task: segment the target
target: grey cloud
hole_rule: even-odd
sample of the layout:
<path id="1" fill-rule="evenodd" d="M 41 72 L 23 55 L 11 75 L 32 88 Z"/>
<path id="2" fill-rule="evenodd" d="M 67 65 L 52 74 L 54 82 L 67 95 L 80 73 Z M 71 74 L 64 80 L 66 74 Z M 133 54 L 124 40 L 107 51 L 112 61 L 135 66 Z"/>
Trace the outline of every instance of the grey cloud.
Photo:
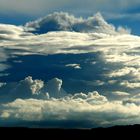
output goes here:
<path id="1" fill-rule="evenodd" d="M 43 58 L 44 62 L 40 61 L 42 64 L 40 69 L 46 65 L 50 67 L 45 68 L 45 72 L 50 68 L 51 73 L 54 69 L 60 78 L 63 75 L 56 71 L 64 70 L 62 73 L 66 70 L 73 70 L 65 66 L 75 66 L 79 65 L 83 68 L 79 70 L 74 70 L 78 76 L 73 83 L 73 85 L 67 85 L 69 89 L 71 89 L 78 85 L 80 88 L 85 88 L 85 85 L 90 85 L 94 89 L 89 92 L 73 93 L 69 92 L 69 96 L 63 88 L 63 82 L 70 79 L 63 77 L 63 81 L 57 78 L 52 79 L 45 82 L 41 80 L 33 80 L 32 77 L 28 77 L 22 80 L 15 82 L 10 81 L 6 83 L 0 83 L 0 123 L 2 122 L 8 125 L 8 121 L 12 121 L 15 125 L 17 121 L 25 123 L 27 120 L 27 126 L 34 121 L 35 122 L 45 121 L 58 122 L 65 121 L 80 122 L 84 121 L 90 123 L 90 127 L 115 125 L 124 124 L 130 124 L 139 123 L 139 118 L 140 114 L 139 107 L 140 109 L 139 102 L 139 95 L 140 79 L 140 68 L 140 58 L 139 51 L 140 37 L 129 34 L 119 33 L 115 30 L 113 25 L 109 25 L 100 15 L 99 25 L 99 29 L 106 29 L 106 32 L 101 32 L 103 30 L 98 30 L 99 32 L 88 32 L 54 31 L 38 35 L 30 33 L 24 30 L 25 27 L 6 25 L 0 25 L 0 34 L 1 38 L 0 45 L 0 62 L 1 72 L 7 74 L 7 70 L 10 65 L 12 67 L 11 63 L 12 59 L 14 63 L 20 62 L 21 66 L 24 61 L 20 58 L 31 58 L 34 60 L 28 62 L 32 69 L 39 71 L 38 66 L 33 67 L 32 62 L 38 59 L 37 55 Z M 92 20 L 77 19 L 68 15 L 69 20 L 68 19 L 65 25 L 65 21 L 62 25 L 66 27 L 68 22 L 83 22 L 92 25 L 93 18 L 88 18 Z M 48 56 L 56 56 L 56 54 L 60 56 L 63 62 L 56 61 L 48 61 L 48 59 L 44 59 Z M 58 17 L 56 16 L 57 21 L 62 20 L 66 16 Z M 69 56 L 69 61 L 64 60 L 63 56 Z M 116 34 L 109 34 L 113 30 Z M 21 70 L 25 71 L 23 66 Z M 51 62 L 55 63 L 50 65 Z M 82 55 L 79 57 L 76 55 Z M 68 73 L 67 76 L 72 73 Z M 99 93 L 96 91 L 100 90 Z M 67 15 L 63 13 L 62 15 Z M 96 21 L 98 22 L 98 17 Z M 38 25 L 38 20 L 36 24 Z M 74 56 L 75 58 L 71 60 Z M 54 66 L 52 70 L 52 66 Z"/>
<path id="2" fill-rule="evenodd" d="M 108 20 L 127 20 L 132 22 L 132 21 L 136 22 L 139 21 L 140 17 L 140 13 L 110 13 L 107 12 L 103 13 L 104 17 Z"/>
<path id="3" fill-rule="evenodd" d="M 93 12 L 97 12 L 98 10 L 102 11 L 117 12 L 123 11 L 124 9 L 128 9 L 132 7 L 134 7 L 140 4 L 139 0 L 133 0 L 133 2 L 128 0 L 119 0 L 115 1 L 109 0 L 87 0 L 88 1 L 82 0 L 76 0 L 78 1 L 70 0 L 66 0 L 68 1 L 62 0 L 39 0 L 41 1 L 35 0 L 26 0 L 22 1 L 10 0 L 12 1 L 4 0 L 0 0 L 0 8 L 2 13 L 6 13 L 9 14 L 9 12 L 21 13 L 25 15 L 36 15 L 46 14 L 46 12 L 57 10 L 61 11 L 60 10 L 60 9 L 64 11 L 75 12 L 89 12 L 91 15 L 91 11 Z M 34 6 L 31 5 L 34 4 Z"/>
<path id="4" fill-rule="evenodd" d="M 25 29 L 28 31 L 32 30 L 31 31 L 31 32 L 40 34 L 49 32 L 50 31 L 67 31 L 84 32 L 93 32 L 104 33 L 111 34 L 122 33 L 126 34 L 131 32 L 129 30 L 125 30 L 123 27 L 119 27 L 117 30 L 113 25 L 107 23 L 100 13 L 98 13 L 92 17 L 86 18 L 88 19 L 78 18 L 74 17 L 74 16 L 67 13 L 59 12 L 61 13 L 56 12 L 54 13 L 49 15 L 43 18 L 41 18 L 35 21 L 30 22 L 25 25 Z"/>
<path id="5" fill-rule="evenodd" d="M 40 80 L 33 80 L 32 77 L 29 76 L 25 78 L 25 79 L 18 82 L 12 83 L 1 84 L 0 89 L 0 102 L 6 102 L 14 100 L 18 98 L 25 99 L 31 98 L 44 99 L 48 99 L 50 97 L 58 98 L 63 97 L 68 94 L 62 89 L 62 80 L 55 78 L 51 80 L 46 83 Z"/>
<path id="6" fill-rule="evenodd" d="M 9 12 L 22 14 L 25 15 L 40 15 L 41 13 L 45 13 L 51 9 L 53 9 L 54 11 L 54 9 L 64 5 L 66 2 L 63 0 L 56 1 L 54 0 L 39 0 L 41 1 L 35 0 L 28 0 L 30 1 L 26 0 L 22 1 L 12 0 L 11 1 L 5 0 L 0 0 L 1 5 L 0 3 L 1 12 L 4 13 L 9 14 Z M 34 4 L 34 6 L 31 5 Z"/>

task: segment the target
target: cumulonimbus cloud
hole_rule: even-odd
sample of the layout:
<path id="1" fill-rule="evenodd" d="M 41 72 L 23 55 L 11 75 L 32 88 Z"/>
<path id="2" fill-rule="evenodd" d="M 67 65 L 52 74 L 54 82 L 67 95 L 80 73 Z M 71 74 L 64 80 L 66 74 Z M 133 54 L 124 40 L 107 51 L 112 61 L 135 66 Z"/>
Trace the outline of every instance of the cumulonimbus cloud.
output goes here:
<path id="1" fill-rule="evenodd" d="M 50 94 L 40 93 L 38 90 L 42 88 L 42 81 L 36 80 L 33 81 L 30 76 L 23 81 L 21 81 L 14 87 L 9 90 L 12 90 L 21 85 L 25 87 L 25 81 L 32 93 L 30 93 L 30 98 L 25 99 L 20 99 L 23 97 L 25 98 L 27 92 L 27 88 L 23 88 L 25 93 L 21 96 L 19 95 L 21 91 L 17 90 L 10 94 L 15 94 L 20 97 L 13 101 L 9 103 L 5 103 L 0 105 L 0 121 L 3 126 L 7 126 L 11 125 L 11 123 L 7 123 L 12 121 L 12 127 L 13 126 L 19 126 L 15 123 L 18 121 L 20 126 L 32 127 L 32 125 L 38 127 L 42 126 L 38 124 L 33 124 L 33 122 L 44 122 L 45 127 L 53 127 L 54 123 L 59 122 L 59 127 L 64 127 L 63 123 L 63 122 L 67 123 L 71 121 L 76 122 L 85 121 L 91 124 L 88 126 L 84 125 L 76 126 L 76 124 L 72 126 L 73 128 L 77 127 L 96 127 L 103 126 L 105 127 L 115 125 L 121 125 L 128 124 L 139 123 L 139 117 L 140 113 L 138 101 L 138 98 L 134 96 L 134 97 L 123 100 L 117 101 L 109 101 L 106 97 L 99 94 L 98 92 L 94 91 L 87 94 L 83 93 L 77 93 L 73 95 L 64 95 L 58 98 L 54 97 L 49 97 L 49 95 L 54 94 L 54 91 L 50 92 Z M 60 91 L 59 83 L 61 85 L 59 79 L 55 79 L 50 82 L 52 85 L 48 85 L 58 89 Z M 35 91 L 41 98 L 37 98 L 33 95 Z M 117 93 L 123 95 L 127 93 Z M 58 83 L 55 87 L 56 82 Z M 65 126 L 66 128 L 70 126 Z M 49 124 L 48 126 L 48 122 L 50 122 Z"/>
<path id="2" fill-rule="evenodd" d="M 127 11 L 133 7 L 133 8 L 137 7 L 140 3 L 139 0 L 133 0 L 133 3 L 132 1 L 124 0 L 123 1 L 121 0 L 114 1 L 110 0 L 97 0 L 91 1 L 93 0 L 81 1 L 79 0 L 75 1 L 67 0 L 67 2 L 64 0 L 39 0 L 41 1 L 35 0 L 29 0 L 31 1 L 26 0 L 22 1 L 22 2 L 14 0 L 11 0 L 10 2 L 7 0 L 0 0 L 1 6 L 0 4 L 0 9 L 1 13 L 7 14 L 10 15 L 14 13 L 15 14 L 22 14 L 28 16 L 44 15 L 50 11 L 60 11 L 60 9 L 63 11 L 68 11 L 80 14 L 82 13 L 87 14 L 87 13 L 92 14 L 91 12 L 96 12 L 99 10 L 104 12 L 115 13 L 120 13 L 120 11 L 125 10 Z M 32 3 L 34 3 L 34 6 L 32 6 Z"/>
<path id="3" fill-rule="evenodd" d="M 113 25 L 108 24 L 99 14 L 91 18 L 86 19 L 79 19 L 64 13 L 55 13 L 39 20 L 29 23 L 25 26 L 4 25 L 0 24 L 0 70 L 1 74 L 0 93 L 0 122 L 3 126 L 7 126 L 11 124 L 11 121 L 15 126 L 17 121 L 27 125 L 32 124 L 33 121 L 40 122 L 44 122 L 45 126 L 48 127 L 48 121 L 52 122 L 51 125 L 58 122 L 59 126 L 64 126 L 62 122 L 69 121 L 77 122 L 82 121 L 89 122 L 85 127 L 91 127 L 106 126 L 122 124 L 130 124 L 139 123 L 139 115 L 140 117 L 139 105 L 140 69 L 140 58 L 139 51 L 140 37 L 129 34 L 126 34 L 122 28 L 120 28 L 121 32 L 118 32 Z M 35 80 L 31 77 L 27 77 L 23 79 L 18 78 L 27 70 L 26 76 L 31 74 L 35 75 L 35 72 L 41 70 L 38 76 L 39 76 L 43 73 L 43 78 L 46 80 Z M 46 27 L 44 34 L 35 34 L 30 30 L 28 29 L 41 30 Z M 80 88 L 80 90 L 87 90 L 84 92 L 71 92 L 66 90 Z M 53 20 L 55 30 L 53 30 L 48 26 Z M 78 31 L 69 29 L 74 29 L 75 26 L 80 26 Z M 44 77 L 45 73 L 47 77 L 48 75 L 53 78 L 50 79 Z M 13 69 L 15 65 L 16 72 L 15 74 Z M 16 81 L 17 78 L 21 79 Z M 63 88 L 64 85 L 67 89 Z M 72 126 L 76 127 L 77 125 Z"/>
<path id="4" fill-rule="evenodd" d="M 125 30 L 123 27 L 119 27 L 117 31 L 114 26 L 110 24 L 107 23 L 99 12 L 95 16 L 87 18 L 88 19 L 78 18 L 74 17 L 74 16 L 67 13 L 61 12 L 60 13 L 56 12 L 54 13 L 49 15 L 43 18 L 41 18 L 35 21 L 30 22 L 25 25 L 26 29 L 31 31 L 35 33 L 40 33 L 38 34 L 46 33 L 50 31 L 67 31 L 84 32 L 95 32 L 102 33 L 113 34 L 117 34 L 117 32 L 123 33 L 127 33 L 131 32 L 129 30 Z"/>

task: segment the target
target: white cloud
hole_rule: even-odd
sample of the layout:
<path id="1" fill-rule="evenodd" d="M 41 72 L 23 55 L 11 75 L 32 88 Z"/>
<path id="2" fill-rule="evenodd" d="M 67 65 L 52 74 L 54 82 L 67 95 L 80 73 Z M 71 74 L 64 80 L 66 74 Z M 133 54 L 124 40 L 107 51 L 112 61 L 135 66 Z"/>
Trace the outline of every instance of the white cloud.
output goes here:
<path id="1" fill-rule="evenodd" d="M 71 67 L 75 69 L 81 69 L 80 64 L 68 64 L 64 66 L 69 67 Z"/>
<path id="2" fill-rule="evenodd" d="M 126 87 L 127 88 L 134 89 L 138 88 L 139 90 L 140 84 L 139 80 L 138 83 L 136 80 L 136 82 L 124 80 L 125 81 L 121 81 L 120 84 L 122 86 Z"/>
<path id="3" fill-rule="evenodd" d="M 110 34 L 110 28 L 107 28 L 106 33 L 82 33 L 66 31 L 54 32 L 50 32 L 46 34 L 37 35 L 29 33 L 24 31 L 22 27 L 19 27 L 11 25 L 1 25 L 0 30 L 1 36 L 7 36 L 7 39 L 1 39 L 0 46 L 0 58 L 1 72 L 10 67 L 11 66 L 7 64 L 7 60 L 17 55 L 24 55 L 39 54 L 43 55 L 50 54 L 58 54 L 60 53 L 69 54 L 89 53 L 94 52 L 92 53 L 100 52 L 100 61 L 108 67 L 108 66 L 120 63 L 121 68 L 111 69 L 101 75 L 103 75 L 109 78 L 114 78 L 118 77 L 127 76 L 132 80 L 132 78 L 138 81 L 139 79 L 139 75 L 140 57 L 138 53 L 139 51 L 139 46 L 140 40 L 138 36 L 128 35 L 119 33 L 117 34 Z M 80 68 L 81 66 L 75 62 L 74 64 L 74 68 Z M 103 20 L 100 15 L 96 15 L 93 19 L 98 17 L 101 18 L 101 22 Z M 103 26 L 106 25 L 110 27 L 104 20 L 103 22 Z M 94 65 L 97 65 L 98 63 L 95 59 Z M 137 88 L 139 85 L 135 80 L 135 84 L 137 84 Z M 102 22 L 98 25 L 100 25 L 102 29 Z M 127 84 L 121 84 L 121 86 L 125 86 Z M 66 14 L 70 19 L 69 15 Z M 62 15 L 65 15 L 63 12 Z M 104 81 L 101 82 L 105 83 Z M 95 80 L 98 81 L 98 79 Z M 114 79 L 109 79 L 112 80 Z"/>
<path id="4" fill-rule="evenodd" d="M 54 10 L 58 8 L 59 7 L 63 7 L 64 4 L 65 6 L 65 3 L 69 4 L 66 1 L 62 0 L 57 0 L 59 1 L 53 0 L 39 0 L 41 1 L 35 0 L 29 0 L 31 1 L 26 0 L 22 1 L 12 0 L 11 1 L 5 0 L 0 0 L 1 6 L 0 4 L 1 13 L 7 14 L 10 15 L 10 13 L 20 14 L 32 16 L 31 15 L 35 16 L 33 15 L 39 15 L 43 13 L 45 14 L 46 12 L 50 10 Z M 31 5 L 34 4 L 34 6 Z"/>
<path id="5" fill-rule="evenodd" d="M 119 26 L 117 30 L 119 33 L 124 34 L 130 34 L 131 33 L 131 29 L 122 27 L 123 26 Z"/>
<path id="6" fill-rule="evenodd" d="M 26 0 L 22 1 L 13 0 L 7 1 L 9 0 L 0 0 L 0 9 L 1 13 L 7 14 L 10 15 L 14 13 L 15 14 L 21 14 L 30 16 L 43 15 L 51 11 L 58 11 L 62 10 L 63 11 L 67 11 L 80 14 L 82 13 L 86 14 L 85 13 L 93 14 L 91 12 L 95 13 L 96 12 L 100 11 L 112 13 L 117 12 L 118 14 L 121 10 L 122 11 L 136 7 L 140 4 L 139 0 L 133 0 L 133 2 L 129 0 L 119 0 L 115 1 L 109 0 L 85 0 L 76 0 L 78 1 L 70 0 L 66 0 L 68 1 L 62 0 L 39 0 L 41 1 L 35 0 L 29 0 L 31 1 Z M 31 5 L 34 4 L 34 6 Z"/>
<path id="7" fill-rule="evenodd" d="M 140 37 L 127 34 L 117 33 L 114 29 L 113 25 L 109 25 L 101 16 L 99 13 L 95 16 L 86 20 L 82 19 L 78 19 L 74 17 L 64 13 L 57 13 L 56 19 L 59 21 L 59 17 L 62 21 L 63 18 L 69 19 L 67 22 L 69 21 L 73 23 L 77 22 L 92 23 L 91 21 L 94 21 L 94 19 L 97 19 L 99 28 L 99 32 L 84 33 L 78 32 L 63 31 L 55 32 L 51 32 L 44 34 L 37 35 L 26 32 L 22 27 L 12 25 L 8 25 L 0 24 L 0 34 L 1 38 L 0 47 L 0 61 L 1 69 L 0 67 L 1 72 L 4 72 L 3 75 L 6 75 L 4 71 L 10 67 L 10 65 L 7 60 L 12 58 L 16 55 L 26 55 L 37 54 L 41 55 L 52 54 L 62 54 L 62 53 L 66 54 L 95 53 L 100 53 L 100 60 L 92 60 L 95 62 L 94 65 L 98 65 L 99 62 L 102 62 L 106 67 L 110 66 L 113 68 L 101 74 L 109 78 L 110 81 L 123 76 L 129 78 L 125 80 L 131 81 L 129 80 L 136 80 L 130 83 L 132 88 L 132 83 L 134 83 L 133 86 L 139 88 L 139 78 L 140 69 L 139 71 L 140 62 L 139 49 Z M 107 82 L 103 81 L 99 82 L 99 79 L 95 79 L 96 83 L 98 83 L 93 86 L 98 85 L 103 86 Z M 128 83 L 120 81 L 120 86 L 128 88 Z M 76 61 L 73 66 L 75 68 L 82 68 Z M 105 28 L 107 33 L 102 33 L 101 29 Z M 118 68 L 117 66 L 113 70 L 114 65 L 119 65 L 117 64 L 121 65 Z M 55 14 L 51 14 L 51 18 L 53 18 Z M 109 34 L 113 31 L 116 34 Z M 38 25 L 38 20 L 37 23 Z"/>
<path id="8" fill-rule="evenodd" d="M 66 93 L 62 88 L 62 80 L 57 78 L 55 78 L 47 82 L 47 84 L 45 88 L 45 91 L 49 93 L 50 97 L 53 97 L 58 98 L 62 97 L 66 95 Z"/>
<path id="9" fill-rule="evenodd" d="M 1 82 L 0 91 L 0 102 L 12 100 L 15 100 L 17 98 L 26 99 L 31 98 L 48 99 L 49 97 L 53 97 L 58 98 L 63 97 L 67 94 L 66 93 L 62 88 L 62 80 L 58 79 L 59 78 L 55 78 L 51 80 L 50 80 L 46 83 L 40 80 L 33 80 L 32 77 L 29 76 L 22 80 L 16 83 L 10 83 L 2 84 Z"/>
<path id="10" fill-rule="evenodd" d="M 11 85 L 15 85 L 10 87 L 9 91 L 14 91 L 12 94 L 16 95 L 16 99 L 12 101 L 8 101 L 0 105 L 0 122 L 2 121 L 5 125 L 9 125 L 10 120 L 12 120 L 14 126 L 16 126 L 16 122 L 18 121 L 20 125 L 31 127 L 30 126 L 32 122 L 52 122 L 49 124 L 53 126 L 53 122 L 60 122 L 58 127 L 63 127 L 63 121 L 70 121 L 79 122 L 81 121 L 90 122 L 90 126 L 77 126 L 80 127 L 97 127 L 102 126 L 106 127 L 114 125 L 126 125 L 137 123 L 139 123 L 140 109 L 140 100 L 139 95 L 133 95 L 133 96 L 128 93 L 119 91 L 115 91 L 114 93 L 110 93 L 119 101 L 110 101 L 104 96 L 95 91 L 87 93 L 88 94 L 82 93 L 76 93 L 73 95 L 64 94 L 64 92 L 61 87 L 62 87 L 62 80 L 56 78 L 51 80 L 46 83 L 48 84 L 42 84 L 45 83 L 39 80 L 34 80 L 30 77 L 28 77 L 18 83 Z M 30 91 L 31 96 L 27 96 L 27 95 Z M 22 97 L 25 98 L 25 96 L 29 97 L 25 99 L 21 99 Z M 60 94 L 63 96 L 56 96 L 56 94 Z M 24 91 L 21 97 L 21 91 L 25 90 Z M 8 97 L 5 93 L 5 98 L 9 98 Z M 39 124 L 35 127 L 41 127 Z M 71 127 L 77 127 L 75 124 Z M 6 85 L 5 84 L 0 86 L 2 87 Z M 45 127 L 48 127 L 47 123 Z M 49 93 L 48 95 L 47 90 Z M 62 95 L 61 93 L 62 90 Z"/>
<path id="11" fill-rule="evenodd" d="M 140 68 L 130 67 L 126 67 L 124 66 L 123 68 L 115 70 L 108 74 L 110 75 L 107 76 L 112 77 L 117 77 L 126 76 L 130 76 L 136 78 L 140 78 L 139 74 L 140 72 Z"/>
<path id="12" fill-rule="evenodd" d="M 139 106 L 140 104 L 140 94 L 138 93 L 136 94 L 135 94 L 129 98 L 125 99 L 123 102 L 123 104 L 135 104 Z"/>
<path id="13" fill-rule="evenodd" d="M 115 100 L 122 101 L 127 99 L 130 98 L 131 94 L 126 92 L 120 91 L 115 91 L 107 94 L 109 94 L 108 98 L 109 97 L 111 100 Z"/>
<path id="14" fill-rule="evenodd" d="M 93 91 L 86 93 L 75 93 L 72 95 L 67 95 L 63 88 L 63 80 L 56 78 L 52 79 L 47 82 L 43 82 L 42 80 L 33 80 L 30 76 L 18 82 L 15 82 L 0 84 L 0 121 L 8 123 L 9 120 L 22 121 L 64 121 L 62 120 L 71 121 L 89 121 L 92 127 L 101 126 L 106 126 L 120 124 L 130 124 L 139 123 L 140 117 L 139 95 L 136 98 L 135 94 L 139 93 L 140 83 L 140 58 L 139 51 L 140 37 L 128 34 L 116 33 L 116 31 L 112 25 L 108 25 L 98 14 L 96 16 L 85 21 L 84 19 L 77 19 L 81 22 L 91 25 L 94 18 L 100 19 L 97 25 L 99 25 L 99 29 L 106 29 L 106 32 L 91 32 L 86 33 L 65 31 L 53 32 L 38 35 L 25 32 L 23 27 L 19 27 L 10 25 L 0 25 L 0 68 L 1 74 L 6 74 L 7 70 L 11 65 L 7 62 L 17 55 L 26 57 L 34 54 L 44 55 L 51 54 L 51 55 L 58 54 L 73 54 L 92 53 L 97 55 L 86 59 L 86 66 L 83 65 L 82 60 L 76 60 L 69 63 L 70 61 L 63 62 L 61 63 L 63 67 L 68 66 L 76 68 L 82 67 L 82 74 L 92 76 L 90 81 L 84 79 L 88 86 L 91 86 L 98 90 L 102 90 L 103 94 Z M 77 21 L 73 16 L 73 22 Z M 89 68 L 88 62 L 93 68 Z M 112 28 L 115 33 L 112 34 Z M 72 18 L 67 15 L 70 20 Z M 17 60 L 16 62 L 23 62 Z"/>

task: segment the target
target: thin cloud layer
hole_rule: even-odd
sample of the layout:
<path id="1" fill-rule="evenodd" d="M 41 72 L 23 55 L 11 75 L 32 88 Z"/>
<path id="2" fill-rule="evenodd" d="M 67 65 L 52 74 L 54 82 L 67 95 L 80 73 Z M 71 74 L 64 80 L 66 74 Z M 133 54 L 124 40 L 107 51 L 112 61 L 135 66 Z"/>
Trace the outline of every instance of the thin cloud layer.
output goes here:
<path id="1" fill-rule="evenodd" d="M 139 0 L 133 0 L 133 2 L 129 0 L 119 0 L 115 1 L 109 0 L 87 0 L 88 1 L 80 0 L 75 1 L 67 0 L 68 1 L 62 0 L 39 0 L 41 1 L 35 0 L 29 0 L 31 1 L 26 0 L 22 1 L 12 0 L 11 1 L 5 0 L 0 0 L 0 9 L 1 13 L 6 13 L 9 15 L 11 15 L 11 13 L 18 13 L 20 14 L 33 16 L 36 15 L 43 15 L 51 11 L 60 11 L 60 9 L 64 11 L 67 11 L 76 13 L 80 12 L 81 13 L 90 13 L 91 15 L 90 11 L 95 12 L 96 12 L 99 10 L 104 12 L 108 12 L 107 11 L 111 13 L 116 12 L 125 11 L 136 7 L 140 4 Z M 34 4 L 34 6 L 31 5 Z"/>

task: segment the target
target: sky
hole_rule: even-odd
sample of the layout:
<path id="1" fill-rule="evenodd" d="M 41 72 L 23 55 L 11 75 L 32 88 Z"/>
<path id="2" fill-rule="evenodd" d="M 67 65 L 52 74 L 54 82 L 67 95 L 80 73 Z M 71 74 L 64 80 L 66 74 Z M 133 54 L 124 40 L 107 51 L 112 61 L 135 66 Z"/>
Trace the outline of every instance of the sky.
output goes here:
<path id="1" fill-rule="evenodd" d="M 122 25 L 124 26 L 132 29 L 132 33 L 135 34 L 139 35 L 140 34 L 140 30 L 138 29 L 140 21 L 140 7 L 139 9 L 140 1 L 138 0 L 109 0 L 75 0 L 25 0 L 0 0 L 0 23 L 6 23 L 20 25 L 18 24 L 23 24 L 31 20 L 35 20 L 36 19 L 47 15 L 56 11 L 60 11 L 67 12 L 79 17 L 79 16 L 86 17 L 91 16 L 97 12 L 101 12 L 101 13 L 105 18 L 107 20 L 111 23 L 117 26 Z"/>
<path id="2" fill-rule="evenodd" d="M 22 0 L 0 0 L 0 126 L 10 126 L 59 128 L 86 128 L 107 127 L 117 125 L 123 125 L 140 124 L 140 44 L 140 34 L 139 25 L 140 19 L 139 8 L 140 2 L 137 0 L 88 0 L 84 1 L 80 0 Z M 17 26 L 23 24 L 25 26 Z"/>

